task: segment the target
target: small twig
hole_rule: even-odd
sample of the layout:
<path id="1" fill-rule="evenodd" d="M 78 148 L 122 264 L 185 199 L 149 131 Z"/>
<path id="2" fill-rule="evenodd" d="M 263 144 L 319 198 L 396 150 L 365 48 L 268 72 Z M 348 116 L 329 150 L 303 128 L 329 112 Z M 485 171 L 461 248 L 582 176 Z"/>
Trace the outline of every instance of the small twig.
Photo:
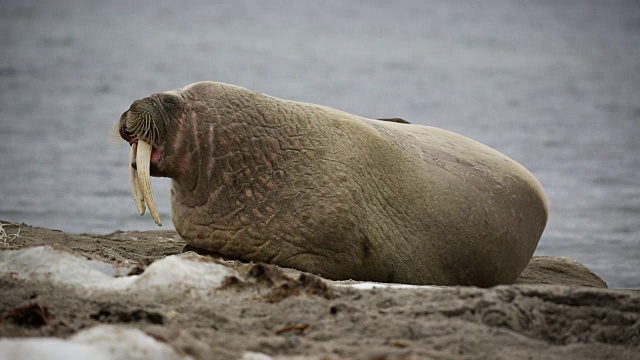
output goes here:
<path id="1" fill-rule="evenodd" d="M 17 224 L 11 223 L 4 223 L 0 222 L 0 247 L 8 247 L 12 244 L 11 243 L 15 238 L 20 236 L 21 226 Z M 4 228 L 4 226 L 11 227 L 11 226 L 19 228 L 15 234 L 7 234 Z"/>
<path id="2" fill-rule="evenodd" d="M 280 329 L 274 330 L 273 331 L 274 334 L 279 335 L 283 333 L 296 330 L 301 332 L 308 328 L 310 324 L 303 324 L 301 325 L 294 325 L 285 327 Z"/>
<path id="3" fill-rule="evenodd" d="M 404 341 L 389 341 L 387 344 L 388 346 L 393 347 L 400 348 L 404 348 L 409 346 L 409 343 L 408 343 Z"/>

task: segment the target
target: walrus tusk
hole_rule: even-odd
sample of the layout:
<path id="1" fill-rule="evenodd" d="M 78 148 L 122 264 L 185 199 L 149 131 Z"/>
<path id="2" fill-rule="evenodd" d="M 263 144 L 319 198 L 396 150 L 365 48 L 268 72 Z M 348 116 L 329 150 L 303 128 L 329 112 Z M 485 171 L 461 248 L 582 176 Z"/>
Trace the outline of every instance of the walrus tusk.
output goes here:
<path id="1" fill-rule="evenodd" d="M 158 226 L 163 225 L 156 207 L 155 202 L 150 183 L 150 161 L 152 149 L 151 145 L 143 140 L 139 140 L 136 158 L 138 181 L 143 197 L 149 209 L 154 220 Z"/>
<path id="2" fill-rule="evenodd" d="M 136 170 L 131 164 L 136 159 L 137 149 L 137 143 L 133 143 L 131 147 L 130 158 L 130 179 L 132 195 L 136 206 L 141 216 L 145 214 L 146 208 L 144 199 L 142 196 L 140 187 L 138 182 L 138 178 Z"/>

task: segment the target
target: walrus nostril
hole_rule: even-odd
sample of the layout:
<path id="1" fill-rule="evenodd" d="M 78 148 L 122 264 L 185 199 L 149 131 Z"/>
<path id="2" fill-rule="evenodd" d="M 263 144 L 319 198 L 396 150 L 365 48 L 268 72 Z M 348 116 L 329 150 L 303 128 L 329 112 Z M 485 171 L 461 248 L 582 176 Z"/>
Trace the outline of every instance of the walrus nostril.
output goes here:
<path id="1" fill-rule="evenodd" d="M 126 129 L 124 126 L 121 126 L 119 130 L 119 133 L 121 137 L 131 145 L 137 140 L 136 136 L 132 133 L 127 130 Z"/>

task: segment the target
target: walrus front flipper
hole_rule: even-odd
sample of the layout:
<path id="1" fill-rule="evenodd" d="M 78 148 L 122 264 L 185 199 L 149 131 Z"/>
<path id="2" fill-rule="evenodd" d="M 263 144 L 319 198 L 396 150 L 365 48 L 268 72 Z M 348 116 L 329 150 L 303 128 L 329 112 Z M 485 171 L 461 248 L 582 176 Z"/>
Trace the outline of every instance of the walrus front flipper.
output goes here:
<path id="1" fill-rule="evenodd" d="M 381 119 L 377 119 L 377 120 L 393 122 L 400 123 L 410 124 L 411 123 L 401 118 L 379 118 Z"/>

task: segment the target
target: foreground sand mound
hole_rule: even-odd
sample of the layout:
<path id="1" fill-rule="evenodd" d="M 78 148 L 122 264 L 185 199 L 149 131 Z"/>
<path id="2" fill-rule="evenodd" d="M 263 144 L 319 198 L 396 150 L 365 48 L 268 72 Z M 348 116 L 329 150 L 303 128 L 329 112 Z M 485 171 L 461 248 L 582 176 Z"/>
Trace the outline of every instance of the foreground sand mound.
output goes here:
<path id="1" fill-rule="evenodd" d="M 521 279 L 522 284 L 484 289 L 469 287 L 434 287 L 327 281 L 313 275 L 265 264 L 244 264 L 183 251 L 185 245 L 170 232 L 116 233 L 106 236 L 75 235 L 22 225 L 20 236 L 12 238 L 0 255 L 0 358 L 85 358 L 88 352 L 95 358 L 183 359 L 232 358 L 258 359 L 279 358 L 391 358 L 494 359 L 535 358 L 566 359 L 635 358 L 640 348 L 640 292 L 594 288 L 606 286 L 600 279 L 574 260 L 563 258 L 537 258 Z M 555 282 L 578 286 L 551 285 Z"/>

